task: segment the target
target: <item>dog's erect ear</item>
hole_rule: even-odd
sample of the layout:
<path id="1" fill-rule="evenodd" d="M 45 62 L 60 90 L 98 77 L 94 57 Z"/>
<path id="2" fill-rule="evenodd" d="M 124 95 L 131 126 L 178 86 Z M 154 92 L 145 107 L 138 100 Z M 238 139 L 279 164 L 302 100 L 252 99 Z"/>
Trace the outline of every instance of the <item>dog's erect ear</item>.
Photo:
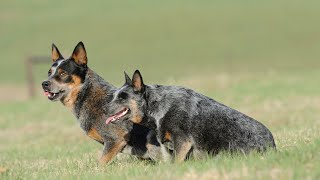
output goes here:
<path id="1" fill-rule="evenodd" d="M 140 91 L 140 92 L 144 91 L 144 86 L 146 85 L 144 85 L 142 77 L 139 71 L 140 70 L 136 70 L 133 75 L 132 80 L 132 85 L 135 91 Z"/>
<path id="2" fill-rule="evenodd" d="M 132 82 L 130 78 L 126 72 L 124 70 L 125 78 L 125 84 L 127 85 L 131 85 Z"/>
<path id="3" fill-rule="evenodd" d="M 86 65 L 87 63 L 87 54 L 83 43 L 81 42 L 79 42 L 75 48 L 72 55 L 72 59 L 79 65 Z"/>
<path id="4" fill-rule="evenodd" d="M 53 62 L 58 61 L 56 60 L 65 59 L 63 57 L 56 46 L 54 45 L 56 44 L 52 44 L 52 58 Z"/>

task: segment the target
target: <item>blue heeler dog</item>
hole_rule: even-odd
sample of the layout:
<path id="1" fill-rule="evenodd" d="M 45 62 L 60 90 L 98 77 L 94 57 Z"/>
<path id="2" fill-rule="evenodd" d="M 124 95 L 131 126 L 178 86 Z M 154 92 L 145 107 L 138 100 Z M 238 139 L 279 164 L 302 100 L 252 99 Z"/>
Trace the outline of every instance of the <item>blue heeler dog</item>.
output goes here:
<path id="1" fill-rule="evenodd" d="M 116 122 L 116 120 L 105 122 L 108 116 L 108 107 L 109 95 L 118 88 L 107 82 L 87 66 L 88 60 L 86 51 L 83 43 L 79 42 L 75 48 L 70 58 L 64 58 L 54 44 L 52 46 L 52 59 L 53 63 L 49 70 L 47 79 L 42 84 L 45 95 L 52 101 L 59 101 L 65 106 L 70 109 L 77 119 L 84 132 L 92 139 L 104 145 L 99 163 L 104 164 L 111 162 L 118 153 L 121 152 L 137 156 L 138 158 L 157 160 L 161 158 L 161 149 L 156 137 L 155 132 L 143 126 L 131 123 L 123 122 Z"/>
<path id="2" fill-rule="evenodd" d="M 262 152 L 269 148 L 277 149 L 276 147 L 273 136 L 269 130 L 264 125 L 250 117 L 238 111 L 224 105 L 210 98 L 196 92 L 190 89 L 174 86 L 150 85 L 145 85 L 140 72 L 136 70 L 131 80 L 125 72 L 126 83 L 114 93 L 111 102 L 109 103 L 110 109 L 109 114 L 115 114 L 108 118 L 108 120 L 118 119 L 124 120 L 128 119 L 135 123 L 140 124 L 157 131 L 157 137 L 162 146 L 168 144 L 173 147 L 172 160 L 179 162 L 183 161 L 190 155 L 198 157 L 205 152 L 214 155 L 222 151 L 249 153 L 251 150 Z"/>

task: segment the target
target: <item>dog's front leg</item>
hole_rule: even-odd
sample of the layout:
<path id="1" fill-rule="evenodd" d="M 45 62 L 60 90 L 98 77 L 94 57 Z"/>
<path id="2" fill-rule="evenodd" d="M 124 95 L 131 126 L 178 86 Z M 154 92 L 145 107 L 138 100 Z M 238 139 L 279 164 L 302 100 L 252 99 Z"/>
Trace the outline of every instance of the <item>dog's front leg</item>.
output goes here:
<path id="1" fill-rule="evenodd" d="M 104 147 L 99 162 L 100 165 L 104 165 L 110 162 L 123 148 L 126 144 L 126 142 L 124 141 L 114 141 L 110 142 L 111 141 L 104 143 Z"/>
<path id="2" fill-rule="evenodd" d="M 95 128 L 91 128 L 87 133 L 88 136 L 92 139 L 93 139 L 98 142 L 102 144 L 104 144 L 103 139 L 101 136 Z"/>

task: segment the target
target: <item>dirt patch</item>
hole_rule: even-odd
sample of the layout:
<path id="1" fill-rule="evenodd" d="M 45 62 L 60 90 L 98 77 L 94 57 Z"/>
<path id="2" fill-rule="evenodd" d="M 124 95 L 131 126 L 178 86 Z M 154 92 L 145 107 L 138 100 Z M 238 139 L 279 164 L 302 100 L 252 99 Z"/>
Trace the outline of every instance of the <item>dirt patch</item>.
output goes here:
<path id="1" fill-rule="evenodd" d="M 7 170 L 7 168 L 1 167 L 0 168 L 0 173 L 5 173 Z"/>

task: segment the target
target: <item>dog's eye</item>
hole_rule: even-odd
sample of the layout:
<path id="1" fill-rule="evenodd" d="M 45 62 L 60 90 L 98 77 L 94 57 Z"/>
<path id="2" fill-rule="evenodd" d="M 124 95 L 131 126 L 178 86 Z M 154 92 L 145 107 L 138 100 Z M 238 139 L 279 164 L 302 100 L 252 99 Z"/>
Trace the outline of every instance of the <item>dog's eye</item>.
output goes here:
<path id="1" fill-rule="evenodd" d="M 128 94 L 124 92 L 121 92 L 118 96 L 119 99 L 127 99 L 128 98 Z"/>
<path id="2" fill-rule="evenodd" d="M 48 72 L 48 76 L 50 76 L 52 72 L 51 68 Z"/>
<path id="3" fill-rule="evenodd" d="M 61 72 L 60 75 L 62 77 L 66 76 L 68 74 L 65 72 Z"/>

